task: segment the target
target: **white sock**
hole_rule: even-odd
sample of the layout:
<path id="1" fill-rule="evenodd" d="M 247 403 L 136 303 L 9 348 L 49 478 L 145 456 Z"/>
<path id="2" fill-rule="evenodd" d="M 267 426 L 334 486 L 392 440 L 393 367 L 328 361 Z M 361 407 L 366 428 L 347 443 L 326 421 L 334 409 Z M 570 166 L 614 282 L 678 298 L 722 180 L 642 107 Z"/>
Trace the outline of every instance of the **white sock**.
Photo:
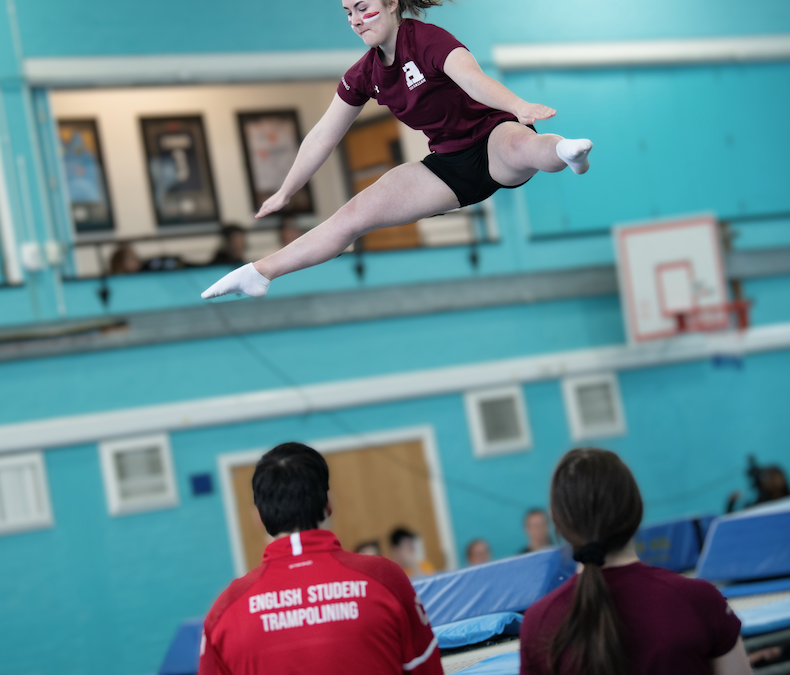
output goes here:
<path id="1" fill-rule="evenodd" d="M 556 145 L 556 150 L 558 157 L 568 165 L 575 174 L 584 174 L 589 168 L 589 163 L 588 156 L 593 146 L 592 142 L 587 139 L 563 139 Z"/>
<path id="2" fill-rule="evenodd" d="M 267 293 L 270 281 L 256 270 L 253 263 L 249 263 L 226 275 L 201 294 L 202 299 L 208 299 L 234 293 L 242 293 L 254 297 L 261 297 Z"/>

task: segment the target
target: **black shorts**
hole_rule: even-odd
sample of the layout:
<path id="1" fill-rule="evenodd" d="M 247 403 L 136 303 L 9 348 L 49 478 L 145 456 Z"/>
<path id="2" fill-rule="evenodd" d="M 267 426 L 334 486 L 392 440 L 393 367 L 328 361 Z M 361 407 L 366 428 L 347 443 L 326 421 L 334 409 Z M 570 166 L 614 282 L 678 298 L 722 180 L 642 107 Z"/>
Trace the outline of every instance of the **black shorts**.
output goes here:
<path id="1" fill-rule="evenodd" d="M 432 153 L 426 157 L 422 161 L 431 171 L 450 187 L 457 197 L 461 207 L 481 202 L 489 197 L 501 188 L 512 189 L 523 186 L 526 182 L 515 186 L 504 186 L 495 181 L 491 176 L 489 171 L 488 144 L 489 134 L 484 140 L 465 150 L 447 153 Z M 534 131 L 536 131 L 533 125 L 526 125 Z M 518 121 L 514 117 L 512 121 Z M 506 122 L 512 120 L 502 120 Z"/>

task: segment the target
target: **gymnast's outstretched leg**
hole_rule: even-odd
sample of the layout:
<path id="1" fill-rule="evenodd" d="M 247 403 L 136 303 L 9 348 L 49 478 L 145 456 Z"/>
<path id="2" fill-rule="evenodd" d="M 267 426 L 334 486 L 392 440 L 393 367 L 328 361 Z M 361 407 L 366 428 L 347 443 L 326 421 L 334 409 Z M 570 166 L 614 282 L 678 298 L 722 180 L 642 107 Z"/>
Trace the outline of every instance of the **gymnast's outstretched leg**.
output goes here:
<path id="1" fill-rule="evenodd" d="M 277 277 L 328 261 L 340 254 L 359 237 L 374 230 L 403 224 L 458 208 L 459 204 L 457 197 L 447 185 L 419 161 L 400 165 L 389 171 L 375 183 L 354 197 L 331 217 L 274 254 L 235 270 L 221 279 L 201 295 L 207 299 L 230 293 L 244 293 L 258 298 L 268 291 L 269 282 Z"/>

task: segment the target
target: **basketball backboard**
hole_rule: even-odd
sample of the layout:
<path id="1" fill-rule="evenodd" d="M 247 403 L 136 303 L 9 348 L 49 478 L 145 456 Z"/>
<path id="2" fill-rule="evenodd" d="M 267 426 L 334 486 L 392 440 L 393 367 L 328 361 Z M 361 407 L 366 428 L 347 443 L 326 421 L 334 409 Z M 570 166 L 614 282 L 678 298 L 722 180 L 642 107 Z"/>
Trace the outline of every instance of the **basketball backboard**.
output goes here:
<path id="1" fill-rule="evenodd" d="M 714 310 L 728 305 L 728 296 L 718 226 L 715 218 L 710 214 L 673 220 L 616 226 L 614 234 L 620 289 L 627 336 L 630 342 L 636 343 L 675 336 L 687 329 L 683 322 L 708 308 Z M 726 328 L 731 320 L 727 311 L 721 311 L 713 321 L 707 320 L 706 329 Z"/>

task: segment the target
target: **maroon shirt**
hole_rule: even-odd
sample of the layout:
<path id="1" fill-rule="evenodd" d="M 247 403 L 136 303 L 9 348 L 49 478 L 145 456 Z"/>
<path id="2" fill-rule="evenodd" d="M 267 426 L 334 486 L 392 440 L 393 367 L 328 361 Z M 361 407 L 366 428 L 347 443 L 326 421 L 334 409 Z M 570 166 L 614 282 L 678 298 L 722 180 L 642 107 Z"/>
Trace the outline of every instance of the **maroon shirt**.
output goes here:
<path id="1" fill-rule="evenodd" d="M 687 578 L 659 568 L 635 563 L 620 567 L 604 568 L 603 573 L 621 621 L 621 637 L 631 673 L 643 675 L 712 674 L 710 660 L 728 653 L 736 645 L 741 624 L 719 591 L 707 581 Z M 547 660 L 548 644 L 570 612 L 577 575 L 527 609 L 521 629 L 521 673 L 531 675 L 548 673 Z M 571 675 L 567 666 L 562 669 L 562 675 Z"/>
<path id="2" fill-rule="evenodd" d="M 422 605 L 407 577 L 397 564 L 378 556 L 365 556 L 343 551 L 334 535 L 326 530 L 310 530 L 273 541 L 266 549 L 262 565 L 230 585 L 214 604 L 205 621 L 200 653 L 199 675 L 335 675 L 355 672 L 385 675 L 441 675 L 442 670 L 437 642 Z"/>
<path id="3" fill-rule="evenodd" d="M 361 106 L 371 98 L 388 107 L 397 118 L 411 128 L 422 131 L 429 137 L 429 146 L 432 151 L 446 153 L 467 149 L 484 140 L 495 126 L 502 121 L 516 119 L 512 113 L 495 110 L 475 101 L 444 73 L 444 62 L 451 51 L 464 46 L 448 32 L 436 26 L 406 18 L 400 25 L 397 38 L 395 58 L 391 66 L 383 65 L 377 49 L 372 49 L 345 74 L 338 86 L 338 94 L 348 105 Z"/>

